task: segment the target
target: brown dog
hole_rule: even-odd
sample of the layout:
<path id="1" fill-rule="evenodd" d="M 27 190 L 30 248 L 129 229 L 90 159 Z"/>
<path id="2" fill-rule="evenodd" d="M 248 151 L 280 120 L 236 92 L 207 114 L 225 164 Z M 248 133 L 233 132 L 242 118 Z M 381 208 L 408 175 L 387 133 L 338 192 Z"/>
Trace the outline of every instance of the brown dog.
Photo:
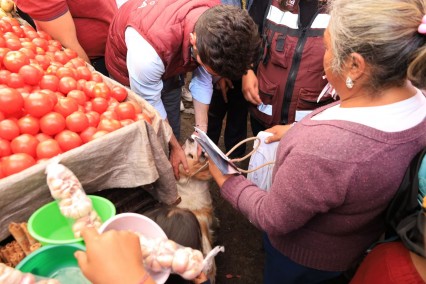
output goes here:
<path id="1" fill-rule="evenodd" d="M 218 225 L 218 221 L 214 214 L 212 199 L 209 189 L 212 178 L 207 165 L 207 158 L 203 155 L 197 157 L 198 145 L 194 139 L 190 138 L 185 141 L 184 150 L 187 160 L 190 174 L 184 173 L 182 165 L 180 169 L 180 178 L 177 184 L 178 193 L 181 197 L 181 201 L 177 206 L 191 210 L 197 218 L 200 224 L 202 239 L 203 254 L 206 255 L 212 248 L 214 227 L 215 229 Z M 207 275 L 212 283 L 214 283 L 216 271 L 216 267 L 214 263 Z"/>

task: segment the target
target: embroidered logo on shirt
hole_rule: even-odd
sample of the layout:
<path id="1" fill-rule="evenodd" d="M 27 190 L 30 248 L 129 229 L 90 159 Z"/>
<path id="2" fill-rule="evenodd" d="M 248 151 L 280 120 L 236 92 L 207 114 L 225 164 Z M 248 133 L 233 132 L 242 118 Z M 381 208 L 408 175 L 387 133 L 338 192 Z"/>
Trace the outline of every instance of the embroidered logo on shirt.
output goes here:
<path id="1" fill-rule="evenodd" d="M 157 0 L 153 0 L 148 2 L 147 0 L 144 0 L 140 6 L 137 8 L 143 8 L 147 6 L 148 4 L 152 6 L 156 4 Z"/>

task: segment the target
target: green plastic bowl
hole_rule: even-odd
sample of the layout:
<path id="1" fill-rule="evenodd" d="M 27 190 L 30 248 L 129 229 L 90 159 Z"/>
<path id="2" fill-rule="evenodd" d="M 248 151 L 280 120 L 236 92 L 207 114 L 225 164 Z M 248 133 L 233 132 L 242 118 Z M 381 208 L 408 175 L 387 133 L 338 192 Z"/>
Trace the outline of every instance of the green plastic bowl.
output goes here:
<path id="1" fill-rule="evenodd" d="M 32 214 L 28 221 L 28 229 L 31 236 L 37 240 L 43 245 L 52 245 L 78 243 L 83 244 L 83 238 L 75 238 L 72 229 L 72 227 L 74 220 L 63 216 L 60 211 L 57 201 L 53 201 L 41 207 Z M 91 199 L 93 206 L 103 222 L 114 216 L 116 213 L 116 209 L 113 203 L 107 199 L 99 196 L 89 195 L 88 197 Z"/>
<path id="2" fill-rule="evenodd" d="M 56 245 L 51 245 L 45 246 L 35 251 L 23 259 L 15 268 L 26 273 L 31 273 L 38 276 L 47 277 L 53 277 L 59 270 L 64 269 L 73 268 L 78 271 L 78 263 L 74 255 L 75 251 L 80 250 L 85 250 L 85 246 L 76 243 L 72 244 Z"/>

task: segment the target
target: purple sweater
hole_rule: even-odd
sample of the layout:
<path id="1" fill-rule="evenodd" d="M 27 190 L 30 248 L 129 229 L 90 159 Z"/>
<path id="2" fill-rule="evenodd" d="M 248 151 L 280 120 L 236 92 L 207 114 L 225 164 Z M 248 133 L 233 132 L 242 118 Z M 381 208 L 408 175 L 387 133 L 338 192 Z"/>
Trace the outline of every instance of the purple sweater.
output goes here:
<path id="1" fill-rule="evenodd" d="M 260 189 L 241 175 L 229 178 L 222 186 L 221 195 L 240 211 L 256 226 L 267 233 L 273 246 L 295 262 L 316 269 L 328 271 L 345 271 L 384 231 L 383 213 L 388 203 L 396 191 L 411 160 L 426 144 L 426 121 L 406 131 L 391 133 L 384 132 L 353 122 L 333 120 L 321 121 L 310 119 L 324 107 L 314 112 L 290 129 L 280 142 L 273 174 L 273 181 L 269 192 Z"/>

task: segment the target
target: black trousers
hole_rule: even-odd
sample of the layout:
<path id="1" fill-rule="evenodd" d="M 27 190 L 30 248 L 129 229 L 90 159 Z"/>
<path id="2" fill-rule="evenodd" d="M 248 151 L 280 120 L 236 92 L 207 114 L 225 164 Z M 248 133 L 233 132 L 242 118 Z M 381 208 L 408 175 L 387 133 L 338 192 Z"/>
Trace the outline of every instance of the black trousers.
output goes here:
<path id="1" fill-rule="evenodd" d="M 208 113 L 208 127 L 207 134 L 213 142 L 218 143 L 221 135 L 223 121 L 226 115 L 226 120 L 224 134 L 224 140 L 226 152 L 227 152 L 235 145 L 246 138 L 247 138 L 247 126 L 248 104 L 242 93 L 241 86 L 241 80 L 233 81 L 234 88 L 228 90 L 227 99 L 228 97 L 228 102 L 226 104 L 220 90 L 214 90 Z M 246 144 L 242 144 L 229 156 L 233 158 L 243 157 L 246 149 Z"/>

